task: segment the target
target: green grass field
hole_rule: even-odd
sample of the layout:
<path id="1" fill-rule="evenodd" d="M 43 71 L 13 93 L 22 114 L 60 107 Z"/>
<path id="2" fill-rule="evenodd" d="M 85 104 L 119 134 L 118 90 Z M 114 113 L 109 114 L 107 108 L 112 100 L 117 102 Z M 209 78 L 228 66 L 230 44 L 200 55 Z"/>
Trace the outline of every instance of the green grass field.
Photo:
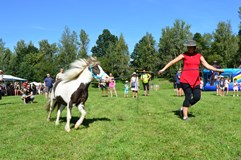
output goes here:
<path id="1" fill-rule="evenodd" d="M 241 109 L 240 105 L 241 97 L 234 97 L 230 96 L 220 97 L 215 95 L 215 92 L 204 92 L 201 101 L 190 109 L 190 121 L 187 122 L 180 119 L 177 112 L 182 104 L 184 97 L 176 97 L 172 88 L 172 84 L 166 81 L 155 80 L 153 83 L 161 85 L 158 91 L 151 90 L 149 97 L 140 96 L 132 99 L 129 92 L 129 98 L 123 98 L 123 84 L 118 83 L 118 91 L 119 97 L 101 97 L 101 91 L 97 88 L 90 87 L 89 99 L 86 104 L 87 115 L 82 126 L 77 131 L 72 127 L 79 117 L 79 113 L 76 107 L 73 108 L 73 117 L 71 123 L 71 133 L 65 132 L 64 128 L 66 120 L 66 111 L 63 112 L 60 125 L 56 127 L 54 121 L 56 116 L 56 112 L 53 113 L 52 122 L 47 122 L 47 113 L 44 107 L 46 102 L 45 97 L 37 94 L 35 103 L 24 105 L 19 96 L 14 96 L 4 97 L 0 102 L 0 113 L 1 117 L 0 126 L 0 159 L 9 159 L 14 160 L 31 159 L 35 160 L 50 159 L 74 159 L 92 160 L 95 159 L 117 159 L 121 160 L 126 159 L 146 160 L 177 159 L 209 159 L 213 160 L 220 159 L 241 159 Z M 140 90 L 141 95 L 144 90 Z"/>

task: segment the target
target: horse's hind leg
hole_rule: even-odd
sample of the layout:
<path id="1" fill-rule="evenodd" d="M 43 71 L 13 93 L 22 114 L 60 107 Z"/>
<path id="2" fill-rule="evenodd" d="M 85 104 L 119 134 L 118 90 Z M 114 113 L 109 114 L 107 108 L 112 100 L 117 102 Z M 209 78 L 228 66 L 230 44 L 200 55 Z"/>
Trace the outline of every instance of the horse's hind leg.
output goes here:
<path id="1" fill-rule="evenodd" d="M 62 105 L 58 104 L 60 105 L 58 111 L 57 110 L 57 115 L 55 124 L 58 125 L 59 125 L 59 122 L 60 116 L 62 112 L 65 107 L 65 105 Z"/>
<path id="2" fill-rule="evenodd" d="M 86 113 L 85 108 L 84 110 L 84 105 L 83 104 L 79 104 L 78 108 L 81 113 L 81 115 L 80 119 L 76 122 L 75 126 L 75 130 L 76 128 L 77 130 L 82 123 L 85 117 Z"/>
<path id="3" fill-rule="evenodd" d="M 50 121 L 52 112 L 54 110 L 56 103 L 55 105 L 56 101 L 57 100 L 52 100 L 54 99 L 50 100 L 49 105 L 48 103 L 49 107 L 49 111 L 47 119 L 47 121 Z"/>

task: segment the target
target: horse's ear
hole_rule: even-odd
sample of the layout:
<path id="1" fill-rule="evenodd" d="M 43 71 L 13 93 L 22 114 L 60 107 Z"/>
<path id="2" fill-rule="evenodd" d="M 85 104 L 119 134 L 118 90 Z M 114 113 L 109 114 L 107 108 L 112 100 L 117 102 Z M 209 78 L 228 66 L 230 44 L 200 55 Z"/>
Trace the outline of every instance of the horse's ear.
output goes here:
<path id="1" fill-rule="evenodd" d="M 97 62 L 97 57 L 91 57 L 91 60 L 95 62 L 96 60 Z"/>

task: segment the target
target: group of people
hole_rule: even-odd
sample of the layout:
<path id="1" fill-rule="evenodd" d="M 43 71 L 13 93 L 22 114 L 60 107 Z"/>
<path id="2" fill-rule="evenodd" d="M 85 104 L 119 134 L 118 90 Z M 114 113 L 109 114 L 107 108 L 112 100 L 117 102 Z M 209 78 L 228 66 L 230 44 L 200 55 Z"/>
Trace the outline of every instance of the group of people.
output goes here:
<path id="1" fill-rule="evenodd" d="M 201 83 L 199 71 L 200 63 L 206 68 L 215 72 L 224 72 L 223 69 L 217 68 L 207 63 L 205 59 L 200 53 L 196 51 L 196 42 L 193 40 L 189 40 L 183 45 L 187 47 L 187 51 L 181 54 L 167 63 L 162 69 L 158 71 L 158 74 L 162 74 L 164 72 L 170 67 L 180 61 L 183 61 L 183 66 L 182 73 L 177 75 L 178 77 L 178 89 L 181 89 L 185 96 L 182 106 L 179 110 L 181 118 L 184 120 L 189 120 L 188 115 L 189 108 L 198 102 L 201 98 L 201 89 L 200 85 Z M 132 93 L 132 97 L 138 97 L 139 83 L 139 78 L 135 71 L 131 77 L 130 82 L 125 81 L 124 88 L 124 97 L 128 97 L 128 89 L 131 88 Z M 110 89 L 111 98 L 113 96 L 113 92 L 117 97 L 117 92 L 115 86 L 115 79 L 111 73 L 110 75 L 110 79 L 107 87 L 107 82 L 100 82 L 100 87 L 102 90 L 102 96 L 105 90 L 106 95 L 108 95 L 108 86 Z M 149 80 L 152 77 L 143 70 L 143 73 L 140 78 L 143 83 L 144 92 L 144 96 L 147 96 L 149 93 Z M 53 84 L 53 80 L 48 73 L 44 81 L 44 85 L 46 89 L 46 95 L 51 91 Z M 222 76 L 220 79 L 219 87 L 222 91 L 225 86 L 222 82 Z M 234 84 L 234 89 L 238 87 L 238 82 L 237 84 L 235 79 Z M 182 93 L 178 91 L 177 95 L 181 95 Z M 56 79 L 57 80 L 59 79 L 57 74 Z M 31 92 L 30 89 L 25 92 Z M 62 70 L 60 75 L 63 73 Z M 30 97 L 32 96 L 27 96 Z"/>
<path id="2" fill-rule="evenodd" d="M 125 81 L 124 86 L 124 97 L 128 97 L 129 93 L 129 89 L 131 89 L 132 93 L 132 97 L 134 98 L 138 97 L 139 85 L 139 77 L 137 73 L 135 72 L 133 72 L 131 76 L 130 81 Z M 117 95 L 115 79 L 112 74 L 111 72 L 109 75 L 109 77 L 110 77 L 108 81 L 100 81 L 99 86 L 101 88 L 102 92 L 102 96 L 108 96 L 108 87 L 110 91 L 110 96 L 112 97 L 114 93 L 117 98 Z M 140 77 L 141 82 L 142 81 L 144 92 L 144 96 L 148 96 L 149 94 L 149 82 L 151 78 L 151 75 L 144 70 L 143 69 L 142 74 Z"/>
<path id="3" fill-rule="evenodd" d="M 132 76 L 130 80 L 130 87 L 132 92 L 132 96 L 133 98 L 138 97 L 139 85 L 139 78 L 136 72 L 133 72 Z M 144 70 L 143 69 L 141 76 L 140 75 L 140 80 L 142 81 L 144 93 L 144 96 L 148 96 L 149 94 L 149 83 L 151 79 L 151 75 Z M 127 88 L 126 86 L 128 85 L 125 85 L 125 94 L 126 92 Z M 125 95 L 125 97 L 128 97 L 128 95 Z M 125 82 L 128 83 L 128 81 Z"/>
<path id="4" fill-rule="evenodd" d="M 217 76 L 216 79 L 215 83 L 216 87 L 216 95 L 225 96 L 225 95 L 228 96 L 229 90 L 229 86 L 230 82 L 231 82 L 229 77 L 225 77 L 221 75 L 222 76 Z M 234 80 L 232 84 L 233 88 L 233 96 L 239 96 L 238 91 L 239 91 L 239 87 L 241 87 L 241 84 L 238 83 L 236 78 L 234 78 Z"/>
<path id="5" fill-rule="evenodd" d="M 112 73 L 110 73 L 109 76 L 109 80 L 107 81 L 101 80 L 99 84 L 100 89 L 101 87 L 102 92 L 102 96 L 104 97 L 108 96 L 108 87 L 110 91 L 110 96 L 113 97 L 113 92 L 117 98 L 118 94 L 117 96 L 116 85 L 115 79 Z"/>

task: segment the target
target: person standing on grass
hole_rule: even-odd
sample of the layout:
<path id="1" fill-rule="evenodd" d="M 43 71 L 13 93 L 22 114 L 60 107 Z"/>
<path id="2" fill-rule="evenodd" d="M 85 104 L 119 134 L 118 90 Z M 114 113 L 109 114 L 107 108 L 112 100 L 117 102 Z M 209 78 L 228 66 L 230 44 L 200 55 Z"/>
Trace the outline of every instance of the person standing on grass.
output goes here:
<path id="1" fill-rule="evenodd" d="M 196 42 L 193 40 L 189 40 L 183 45 L 187 47 L 187 51 L 185 53 L 181 54 L 174 59 L 167 63 L 162 69 L 158 71 L 158 75 L 162 73 L 167 69 L 176 63 L 182 60 L 183 60 L 183 68 L 182 73 L 180 79 L 181 88 L 183 89 L 185 95 L 185 99 L 184 100 L 183 105 L 180 109 L 180 116 L 181 116 L 183 120 L 188 120 L 188 113 L 189 107 L 190 107 L 195 104 L 199 101 L 201 97 L 200 86 L 200 71 L 199 73 L 200 62 L 205 67 L 210 70 L 217 72 L 223 72 L 223 70 L 222 69 L 218 69 L 214 67 L 207 63 L 205 59 L 200 53 L 196 52 Z"/>
<path id="2" fill-rule="evenodd" d="M 226 91 L 225 95 L 228 96 L 229 89 L 229 85 L 230 81 L 229 77 L 226 77 L 225 80 L 225 91 Z"/>
<path id="3" fill-rule="evenodd" d="M 221 78 L 219 82 L 220 94 L 220 96 L 224 96 L 225 85 L 225 81 L 223 76 L 220 76 Z"/>
<path id="4" fill-rule="evenodd" d="M 130 82 L 130 84 L 132 92 L 132 96 L 133 98 L 137 98 L 138 97 L 139 85 L 139 79 L 137 74 L 135 73 L 137 72 L 133 72 Z"/>
<path id="5" fill-rule="evenodd" d="M 115 80 L 111 72 L 109 75 L 109 87 L 111 98 L 113 95 L 113 91 L 114 91 L 116 98 L 117 96 L 116 85 Z"/>
<path id="6" fill-rule="evenodd" d="M 178 97 L 179 95 L 179 97 L 183 95 L 183 93 L 180 82 L 181 70 L 182 69 L 179 69 L 175 76 L 176 83 L 177 89 L 176 91 Z"/>
<path id="7" fill-rule="evenodd" d="M 233 95 L 234 97 L 236 93 L 236 96 L 239 96 L 238 92 L 239 88 L 238 90 L 239 83 L 238 83 L 236 78 L 235 77 L 233 84 Z"/>
<path id="8" fill-rule="evenodd" d="M 124 97 L 127 98 L 128 96 L 129 88 L 128 81 L 125 81 L 124 88 Z"/>
<path id="9" fill-rule="evenodd" d="M 216 90 L 216 94 L 217 96 L 220 95 L 220 88 L 219 84 L 220 80 L 220 76 L 217 76 L 217 78 L 215 82 Z"/>
<path id="10" fill-rule="evenodd" d="M 140 78 L 142 81 L 144 93 L 144 96 L 148 96 L 149 94 L 149 83 L 151 76 L 150 74 L 146 73 L 146 72 L 144 69 L 143 72 Z"/>
<path id="11" fill-rule="evenodd" d="M 52 90 L 53 85 L 54 81 L 51 77 L 50 74 L 47 74 L 47 76 L 44 80 L 45 95 L 46 99 L 49 98 L 50 93 Z"/>
<path id="12" fill-rule="evenodd" d="M 101 81 L 100 79 L 100 84 L 99 85 L 102 91 L 102 97 L 108 97 L 108 86 L 106 85 L 108 85 L 106 81 L 103 79 Z"/>

